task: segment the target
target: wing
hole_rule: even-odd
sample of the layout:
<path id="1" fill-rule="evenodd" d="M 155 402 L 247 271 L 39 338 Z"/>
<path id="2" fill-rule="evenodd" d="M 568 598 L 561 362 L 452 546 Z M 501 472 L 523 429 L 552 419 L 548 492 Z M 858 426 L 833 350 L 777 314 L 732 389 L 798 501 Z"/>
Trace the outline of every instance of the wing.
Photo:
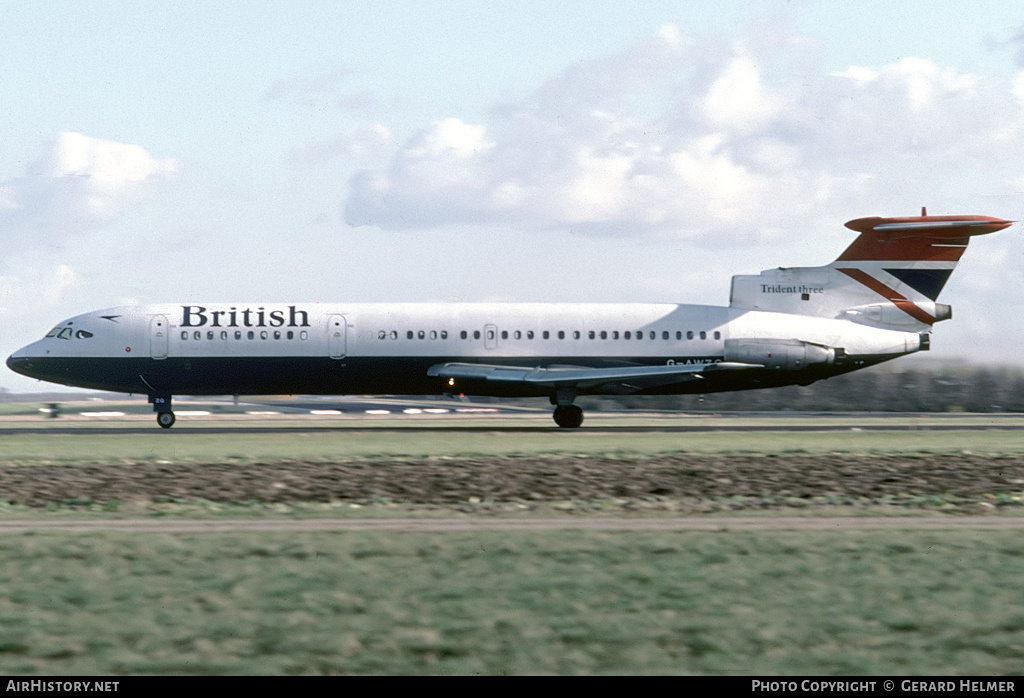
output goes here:
<path id="1" fill-rule="evenodd" d="M 709 364 L 661 365 L 649 366 L 620 366 L 604 368 L 594 368 L 571 366 L 556 366 L 523 367 L 468 363 L 448 363 L 431 366 L 427 372 L 429 376 L 452 380 L 479 381 L 509 384 L 520 384 L 555 390 L 569 388 L 579 391 L 609 394 L 627 394 L 655 387 L 704 379 L 707 374 L 722 371 L 745 370 L 763 367 L 761 365 L 732 362 L 720 362 Z"/>

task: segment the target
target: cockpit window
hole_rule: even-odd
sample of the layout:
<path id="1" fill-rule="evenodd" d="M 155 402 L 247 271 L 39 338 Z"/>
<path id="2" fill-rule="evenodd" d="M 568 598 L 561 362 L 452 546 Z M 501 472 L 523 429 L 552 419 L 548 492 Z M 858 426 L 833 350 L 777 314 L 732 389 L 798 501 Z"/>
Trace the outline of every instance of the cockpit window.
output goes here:
<path id="1" fill-rule="evenodd" d="M 85 339 L 93 337 L 93 333 L 85 330 L 79 330 L 75 332 L 72 327 L 68 326 L 62 327 L 59 326 L 52 329 L 46 336 L 48 338 L 56 338 L 66 340 L 71 340 L 72 338 Z"/>

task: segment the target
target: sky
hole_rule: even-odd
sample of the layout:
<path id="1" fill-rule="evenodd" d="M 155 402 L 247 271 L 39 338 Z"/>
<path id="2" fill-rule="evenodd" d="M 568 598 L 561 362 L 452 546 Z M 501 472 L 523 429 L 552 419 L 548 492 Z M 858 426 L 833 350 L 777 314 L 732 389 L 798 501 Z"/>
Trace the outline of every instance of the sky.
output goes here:
<path id="1" fill-rule="evenodd" d="M 1024 219 L 1024 5 L 1017 0 L 954 2 L 669 0 L 562 2 L 539 1 L 181 2 L 0 1 L 0 351 L 5 357 L 71 315 L 130 302 L 603 301 L 728 304 L 730 276 L 780 266 L 815 266 L 833 261 L 854 237 L 843 222 L 869 215 L 975 214 Z M 936 326 L 930 359 L 1024 364 L 1024 324 L 1016 316 L 1024 285 L 1021 225 L 974 241 L 940 299 L 954 307 L 954 319 Z M 42 387 L 2 367 L 0 388 L 21 392 Z"/>

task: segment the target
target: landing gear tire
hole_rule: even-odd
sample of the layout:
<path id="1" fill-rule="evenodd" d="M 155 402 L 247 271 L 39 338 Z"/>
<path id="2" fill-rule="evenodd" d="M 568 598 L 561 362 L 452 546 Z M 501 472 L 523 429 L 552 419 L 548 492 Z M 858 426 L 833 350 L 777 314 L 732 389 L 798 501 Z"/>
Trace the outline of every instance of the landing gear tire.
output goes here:
<path id="1" fill-rule="evenodd" d="M 553 415 L 555 421 L 559 427 L 566 428 L 576 428 L 580 427 L 583 421 L 583 412 L 581 408 L 574 405 L 568 406 L 559 406 L 555 408 Z"/>
<path id="2" fill-rule="evenodd" d="M 173 412 L 159 412 L 157 415 L 157 421 L 160 427 L 167 429 L 172 427 L 176 420 L 175 416 Z"/>

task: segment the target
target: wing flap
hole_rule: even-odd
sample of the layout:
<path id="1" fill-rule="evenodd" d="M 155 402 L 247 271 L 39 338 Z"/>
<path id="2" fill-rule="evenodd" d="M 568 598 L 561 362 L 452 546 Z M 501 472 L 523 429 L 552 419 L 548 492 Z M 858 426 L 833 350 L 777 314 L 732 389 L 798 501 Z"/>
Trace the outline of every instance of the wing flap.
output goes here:
<path id="1" fill-rule="evenodd" d="M 578 367 L 574 366 L 522 367 L 466 363 L 448 363 L 431 366 L 427 372 L 429 376 L 457 380 L 479 380 L 503 383 L 521 383 L 544 387 L 586 390 L 617 383 L 632 393 L 652 386 L 703 379 L 705 373 L 720 371 L 760 368 L 762 365 L 733 362 L 720 362 L 709 364 L 679 364 L 644 366 L 621 366 L 602 368 Z"/>

